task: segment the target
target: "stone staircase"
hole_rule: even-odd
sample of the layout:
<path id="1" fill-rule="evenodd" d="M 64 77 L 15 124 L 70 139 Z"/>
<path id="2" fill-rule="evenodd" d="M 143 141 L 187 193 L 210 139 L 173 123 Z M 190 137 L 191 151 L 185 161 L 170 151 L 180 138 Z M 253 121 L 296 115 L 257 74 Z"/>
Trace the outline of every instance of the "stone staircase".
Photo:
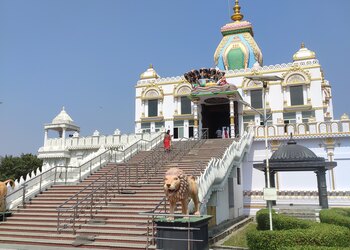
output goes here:
<path id="1" fill-rule="evenodd" d="M 128 250 L 145 249 L 147 238 L 147 219 L 138 213 L 152 210 L 164 197 L 162 186 L 163 175 L 169 167 L 178 167 L 182 169 L 188 174 L 193 174 L 197 176 L 203 171 L 211 157 L 221 158 L 226 149 L 234 140 L 228 139 L 215 139 L 206 141 L 199 147 L 195 147 L 180 159 L 176 159 L 160 167 L 158 174 L 151 174 L 147 183 L 145 175 L 139 172 L 139 183 L 135 186 L 137 164 L 150 155 L 150 151 L 142 151 L 129 160 L 128 165 L 131 182 L 123 185 L 123 192 L 112 198 L 108 205 L 104 205 L 98 210 L 94 219 L 89 221 L 88 215 L 82 214 L 80 219 L 86 219 L 89 223 L 83 224 L 75 236 L 70 229 L 57 233 L 57 207 L 72 196 L 113 168 L 122 166 L 111 163 L 75 185 L 55 185 L 35 197 L 24 207 L 20 207 L 4 222 L 0 224 L 0 247 L 5 246 L 10 249 L 45 249 L 50 247 L 61 248 L 71 248 L 73 243 L 80 248 L 103 249 L 115 249 Z M 88 189 L 82 193 L 89 193 Z M 24 245 L 28 248 L 19 248 Z M 80 236 L 78 240 L 76 235 Z"/>

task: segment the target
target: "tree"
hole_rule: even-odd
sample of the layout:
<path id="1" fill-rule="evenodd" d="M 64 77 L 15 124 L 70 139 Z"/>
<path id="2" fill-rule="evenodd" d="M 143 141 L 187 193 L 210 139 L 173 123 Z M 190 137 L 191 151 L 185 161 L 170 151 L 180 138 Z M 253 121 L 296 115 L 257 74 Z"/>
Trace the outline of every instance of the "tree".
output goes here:
<path id="1" fill-rule="evenodd" d="M 0 181 L 3 181 L 9 179 L 18 179 L 22 176 L 25 178 L 27 174 L 38 168 L 40 168 L 41 169 L 43 162 L 42 160 L 37 158 L 37 156 L 30 154 L 23 154 L 19 157 L 7 156 L 7 155 L 1 159 L 0 164 Z"/>

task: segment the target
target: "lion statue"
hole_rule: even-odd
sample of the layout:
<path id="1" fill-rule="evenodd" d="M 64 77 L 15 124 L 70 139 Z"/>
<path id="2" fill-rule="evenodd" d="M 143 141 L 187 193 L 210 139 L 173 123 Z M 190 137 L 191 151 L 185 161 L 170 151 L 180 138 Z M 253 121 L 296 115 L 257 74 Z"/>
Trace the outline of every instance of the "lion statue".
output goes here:
<path id="1" fill-rule="evenodd" d="M 15 185 L 13 180 L 10 179 L 3 182 L 0 182 L 0 212 L 5 212 L 6 210 L 6 201 L 7 189 L 7 185 L 9 182 L 11 186 L 13 189 L 14 185 Z"/>
<path id="2" fill-rule="evenodd" d="M 192 198 L 194 205 L 194 215 L 200 215 L 199 208 L 198 187 L 193 176 L 186 176 L 181 169 L 175 167 L 170 169 L 165 173 L 164 182 L 164 191 L 167 198 L 170 204 L 170 214 L 174 214 L 176 208 L 176 204 L 179 200 L 181 202 L 182 210 L 182 214 L 189 215 L 188 206 L 189 198 Z M 171 217 L 168 219 L 172 220 L 175 218 Z"/>

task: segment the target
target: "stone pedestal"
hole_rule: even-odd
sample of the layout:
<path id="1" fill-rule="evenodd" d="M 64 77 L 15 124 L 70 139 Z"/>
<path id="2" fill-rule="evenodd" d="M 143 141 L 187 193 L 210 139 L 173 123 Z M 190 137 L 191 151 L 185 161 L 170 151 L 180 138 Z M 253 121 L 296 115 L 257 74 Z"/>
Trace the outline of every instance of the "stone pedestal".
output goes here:
<path id="1" fill-rule="evenodd" d="M 194 250 L 209 250 L 208 235 L 208 223 L 211 217 L 212 216 L 204 215 L 206 216 L 194 217 L 190 217 L 189 219 L 179 218 L 168 222 L 166 218 L 162 218 L 155 220 L 157 228 L 157 249 L 176 250 L 185 250 L 189 249 Z"/>

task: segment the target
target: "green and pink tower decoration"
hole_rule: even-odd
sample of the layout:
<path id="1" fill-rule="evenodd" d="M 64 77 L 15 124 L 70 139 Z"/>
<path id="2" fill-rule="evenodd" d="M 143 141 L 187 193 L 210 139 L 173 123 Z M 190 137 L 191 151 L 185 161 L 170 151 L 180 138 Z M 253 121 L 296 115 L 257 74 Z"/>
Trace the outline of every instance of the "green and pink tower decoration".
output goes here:
<path id="1" fill-rule="evenodd" d="M 240 7 L 238 1 L 239 0 L 235 0 L 234 13 L 231 17 L 232 22 L 225 25 L 221 28 L 221 32 L 223 37 L 215 52 L 214 57 L 215 66 L 221 70 L 238 70 L 242 69 L 251 68 L 257 63 L 262 67 L 263 59 L 262 54 L 260 49 L 255 41 L 253 35 L 254 37 L 252 26 L 250 22 L 243 20 L 243 16 L 240 12 Z"/>

